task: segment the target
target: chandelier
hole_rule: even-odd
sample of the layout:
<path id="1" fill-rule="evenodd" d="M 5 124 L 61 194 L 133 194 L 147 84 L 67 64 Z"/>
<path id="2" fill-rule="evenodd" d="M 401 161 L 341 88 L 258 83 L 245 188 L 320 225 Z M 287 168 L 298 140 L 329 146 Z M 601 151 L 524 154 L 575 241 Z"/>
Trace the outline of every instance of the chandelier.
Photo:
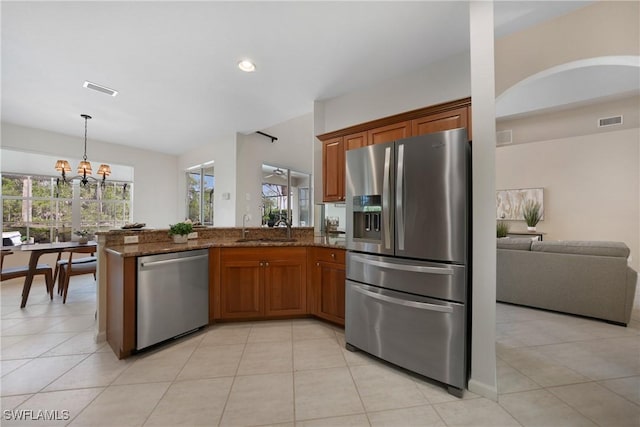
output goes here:
<path id="1" fill-rule="evenodd" d="M 61 171 L 62 181 L 66 183 L 79 177 L 81 186 L 87 186 L 90 179 L 97 181 L 99 180 L 91 176 L 92 172 L 92 168 L 91 164 L 87 159 L 87 120 L 93 118 L 86 114 L 81 114 L 81 116 L 85 121 L 84 146 L 84 152 L 83 159 L 79 164 L 77 170 L 78 175 L 68 179 L 67 180 L 66 173 L 71 171 L 71 168 L 67 160 L 58 160 L 56 163 L 55 168 L 59 173 Z M 98 175 L 102 175 L 101 187 L 105 186 L 106 177 L 111 174 L 110 166 L 106 164 L 101 164 L 97 172 Z"/>

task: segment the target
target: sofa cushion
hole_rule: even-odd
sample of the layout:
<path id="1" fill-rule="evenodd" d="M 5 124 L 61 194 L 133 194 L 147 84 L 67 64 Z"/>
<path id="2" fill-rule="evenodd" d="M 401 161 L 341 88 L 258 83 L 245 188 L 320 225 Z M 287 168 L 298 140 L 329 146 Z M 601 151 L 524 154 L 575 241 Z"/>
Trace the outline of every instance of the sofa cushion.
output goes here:
<path id="1" fill-rule="evenodd" d="M 532 239 L 528 238 L 498 238 L 497 241 L 497 248 L 500 249 L 523 250 L 529 251 L 531 249 Z"/>
<path id="2" fill-rule="evenodd" d="M 590 255 L 601 256 L 620 257 L 627 258 L 631 250 L 622 242 L 600 241 L 534 241 L 531 245 L 531 251 L 540 252 L 563 253 L 569 254 Z"/>

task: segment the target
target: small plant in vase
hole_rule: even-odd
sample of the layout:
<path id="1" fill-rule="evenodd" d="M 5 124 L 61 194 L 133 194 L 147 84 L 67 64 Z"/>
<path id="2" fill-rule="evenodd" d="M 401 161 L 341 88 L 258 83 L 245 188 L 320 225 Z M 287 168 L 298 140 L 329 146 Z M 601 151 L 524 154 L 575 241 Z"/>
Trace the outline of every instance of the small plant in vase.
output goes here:
<path id="1" fill-rule="evenodd" d="M 84 229 L 80 230 L 77 230 L 73 233 L 78 236 L 79 236 L 79 240 L 78 240 L 80 244 L 84 244 L 88 243 L 89 239 L 89 237 L 93 234 L 90 230 Z"/>
<path id="2" fill-rule="evenodd" d="M 507 235 L 509 231 L 509 224 L 505 221 L 498 221 L 497 224 L 497 238 L 502 238 L 507 237 Z"/>
<path id="3" fill-rule="evenodd" d="M 170 225 L 169 231 L 169 235 L 172 236 L 174 243 L 186 243 L 188 239 L 188 235 L 193 231 L 192 223 L 188 222 L 182 222 Z"/>
<path id="4" fill-rule="evenodd" d="M 536 225 L 540 220 L 541 216 L 540 207 L 540 203 L 532 200 L 528 200 L 524 206 L 523 211 L 523 216 L 527 226 L 528 231 L 536 231 Z"/>

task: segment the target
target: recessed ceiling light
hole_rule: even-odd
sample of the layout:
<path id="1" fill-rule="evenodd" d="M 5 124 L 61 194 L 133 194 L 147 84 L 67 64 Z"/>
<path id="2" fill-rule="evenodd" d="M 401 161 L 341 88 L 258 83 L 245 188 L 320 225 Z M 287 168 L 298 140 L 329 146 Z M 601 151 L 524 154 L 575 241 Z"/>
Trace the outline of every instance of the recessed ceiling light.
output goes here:
<path id="1" fill-rule="evenodd" d="M 85 81 L 83 85 L 83 87 L 95 90 L 109 95 L 115 97 L 118 93 L 118 91 L 109 88 L 98 84 L 87 81 Z"/>
<path id="2" fill-rule="evenodd" d="M 254 63 L 251 61 L 246 59 L 241 61 L 238 64 L 239 69 L 245 72 L 251 72 L 255 71 L 256 67 Z"/>

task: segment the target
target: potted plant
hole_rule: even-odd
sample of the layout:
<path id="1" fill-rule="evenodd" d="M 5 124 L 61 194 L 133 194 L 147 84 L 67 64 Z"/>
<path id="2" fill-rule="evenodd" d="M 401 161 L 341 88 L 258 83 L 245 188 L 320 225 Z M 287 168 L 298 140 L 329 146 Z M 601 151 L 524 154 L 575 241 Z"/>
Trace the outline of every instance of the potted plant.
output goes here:
<path id="1" fill-rule="evenodd" d="M 523 216 L 526 223 L 528 231 L 536 231 L 536 226 L 539 221 L 541 216 L 540 207 L 540 203 L 532 200 L 528 200 L 525 204 L 523 208 Z"/>
<path id="2" fill-rule="evenodd" d="M 169 226 L 169 235 L 172 236 L 174 243 L 186 243 L 188 239 L 188 235 L 193 231 L 192 223 L 186 222 L 180 222 Z"/>
<path id="3" fill-rule="evenodd" d="M 509 231 L 509 224 L 505 221 L 498 221 L 497 224 L 497 238 L 502 238 L 507 237 L 507 235 Z"/>
<path id="4" fill-rule="evenodd" d="M 77 230 L 73 233 L 78 236 L 79 236 L 79 240 L 78 240 L 80 244 L 87 244 L 89 240 L 89 236 L 92 235 L 92 231 L 85 229 L 80 229 L 82 230 Z"/>

